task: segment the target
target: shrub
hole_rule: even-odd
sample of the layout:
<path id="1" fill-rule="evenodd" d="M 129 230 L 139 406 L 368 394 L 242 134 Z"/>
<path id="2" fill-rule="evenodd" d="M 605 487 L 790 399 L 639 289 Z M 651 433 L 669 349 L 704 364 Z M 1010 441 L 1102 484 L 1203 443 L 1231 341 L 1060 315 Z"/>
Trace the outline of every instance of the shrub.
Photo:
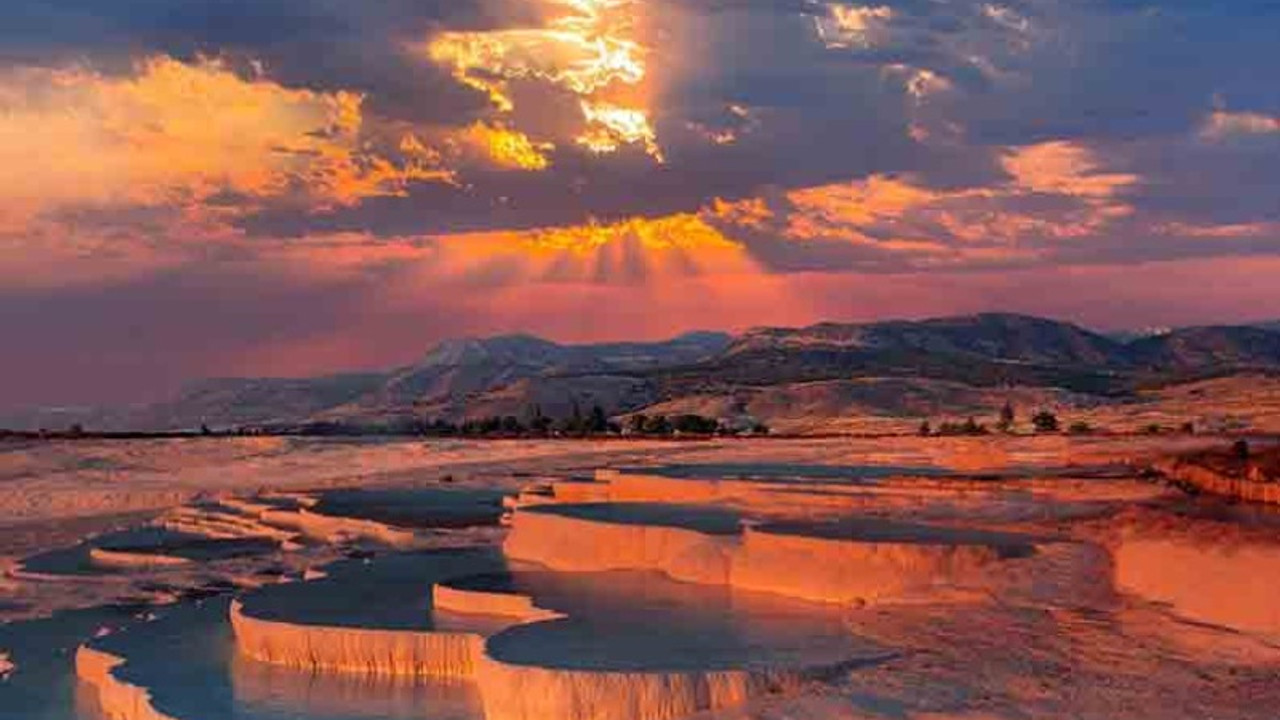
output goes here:
<path id="1" fill-rule="evenodd" d="M 1042 410 L 1034 415 L 1032 419 L 1033 426 L 1038 433 L 1054 433 L 1060 431 L 1060 422 L 1057 416 L 1053 413 L 1046 410 Z"/>
<path id="2" fill-rule="evenodd" d="M 997 424 L 997 428 L 1000 432 L 1007 433 L 1011 432 L 1014 427 L 1016 419 L 1016 414 L 1014 408 L 1010 402 L 1006 402 L 1001 410 L 999 420 Z"/>

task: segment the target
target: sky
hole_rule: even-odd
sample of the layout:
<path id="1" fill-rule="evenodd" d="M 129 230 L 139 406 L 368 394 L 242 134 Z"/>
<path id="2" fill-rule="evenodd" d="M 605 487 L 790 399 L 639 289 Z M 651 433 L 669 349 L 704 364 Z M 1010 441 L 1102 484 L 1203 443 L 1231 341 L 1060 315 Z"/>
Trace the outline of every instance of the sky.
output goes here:
<path id="1" fill-rule="evenodd" d="M 202 376 L 305 375 L 408 363 L 441 338 L 525 331 L 568 342 L 656 338 L 694 330 L 1012 311 L 1059 317 L 1102 329 L 1255 321 L 1280 317 L 1280 9 L 1275 0 L 889 0 L 867 4 L 793 0 L 6 0 L 0 14 L 0 406 L 146 401 Z"/>

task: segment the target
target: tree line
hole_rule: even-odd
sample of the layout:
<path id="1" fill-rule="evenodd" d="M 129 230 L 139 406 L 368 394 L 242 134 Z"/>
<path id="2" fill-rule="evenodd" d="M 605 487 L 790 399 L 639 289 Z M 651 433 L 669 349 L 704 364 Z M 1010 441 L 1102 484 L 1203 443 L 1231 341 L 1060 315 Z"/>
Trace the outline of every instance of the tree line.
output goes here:
<path id="1" fill-rule="evenodd" d="M 980 422 L 973 416 L 961 422 L 944 422 L 935 427 L 927 420 L 922 423 L 919 429 L 920 436 L 980 436 L 994 433 L 1011 434 L 1016 431 L 1018 418 L 1014 406 L 1007 402 L 1002 408 L 994 428 Z M 1063 428 L 1062 420 L 1050 410 L 1039 410 L 1030 417 L 1031 427 L 1036 434 L 1050 434 L 1062 432 Z M 1076 421 L 1067 426 L 1067 431 L 1071 434 L 1088 434 L 1095 431 L 1094 427 L 1083 421 Z"/>
<path id="2" fill-rule="evenodd" d="M 666 437 L 679 435 L 707 436 L 750 433 L 761 435 L 769 433 L 769 428 L 762 423 L 749 423 L 742 427 L 732 426 L 715 418 L 689 413 L 669 415 L 639 413 L 626 418 L 624 422 L 614 421 L 600 405 L 593 406 L 589 412 L 584 412 L 575 404 L 570 416 L 555 419 L 542 413 L 536 405 L 524 419 L 511 415 L 469 419 L 458 423 L 444 419 L 424 420 L 415 423 L 414 434 L 432 437 L 494 437 L 562 436 L 573 437 L 611 436 L 641 436 Z"/>

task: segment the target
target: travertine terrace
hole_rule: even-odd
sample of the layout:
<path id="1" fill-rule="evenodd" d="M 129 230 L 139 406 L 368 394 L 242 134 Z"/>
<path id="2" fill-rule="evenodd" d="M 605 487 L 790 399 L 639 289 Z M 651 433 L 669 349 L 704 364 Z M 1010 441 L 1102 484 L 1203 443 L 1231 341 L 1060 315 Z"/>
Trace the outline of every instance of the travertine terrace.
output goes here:
<path id="1" fill-rule="evenodd" d="M 529 468 L 505 477 L 354 484 L 347 488 L 266 487 L 199 498 L 65 546 L 27 555 L 5 573 L 19 590 L 61 588 L 84 608 L 0 627 L 0 648 L 14 666 L 0 696 L 23 720 L 273 720 L 277 718 L 471 720 L 853 719 L 882 717 L 886 706 L 907 720 L 1038 717 L 1259 718 L 1236 700 L 1242 682 L 1260 702 L 1280 702 L 1280 691 L 1270 679 L 1280 665 L 1280 622 L 1270 601 L 1269 567 L 1280 566 L 1280 523 L 1266 513 L 1187 496 L 1176 487 L 1137 476 L 1147 463 L 1136 446 L 921 442 L 858 451 L 812 442 L 766 448 L 671 445 L 669 456 Z M 79 678 L 75 701 L 55 690 L 66 675 Z M 110 604 L 93 606 L 92 592 L 115 592 Z"/>

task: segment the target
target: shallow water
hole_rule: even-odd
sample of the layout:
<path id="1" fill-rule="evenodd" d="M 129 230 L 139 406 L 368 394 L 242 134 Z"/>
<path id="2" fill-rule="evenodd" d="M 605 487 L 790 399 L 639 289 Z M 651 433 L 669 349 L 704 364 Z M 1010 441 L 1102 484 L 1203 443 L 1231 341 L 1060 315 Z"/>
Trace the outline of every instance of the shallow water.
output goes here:
<path id="1" fill-rule="evenodd" d="M 479 489 L 408 488 L 404 489 L 344 489 L 321 492 L 319 503 L 312 509 L 322 514 L 375 521 L 408 528 L 454 528 L 497 525 L 503 513 L 502 499 L 508 494 L 502 491 Z"/>
<path id="2" fill-rule="evenodd" d="M 489 648 L 496 658 L 510 663 L 598 671 L 666 671 L 834 665 L 875 654 L 876 649 L 849 634 L 839 610 L 778 597 L 675 582 L 653 572 L 558 574 L 526 568 L 510 572 L 495 549 L 392 554 L 369 562 L 348 561 L 334 567 L 328 580 L 269 588 L 248 597 L 255 615 L 304 622 L 418 630 L 432 628 L 429 586 L 439 580 L 482 575 L 461 584 L 530 594 L 539 606 L 565 613 L 567 618 L 510 629 L 491 638 Z M 0 687 L 0 717 L 4 720 L 104 720 L 93 687 L 74 678 L 75 647 L 104 626 L 114 630 L 92 646 L 127 660 L 113 672 L 118 679 L 150 690 L 155 710 L 183 720 L 480 720 L 482 712 L 477 691 L 469 683 L 423 680 L 414 681 L 301 671 L 256 662 L 238 655 L 227 619 L 228 596 L 161 608 L 107 608 L 63 614 L 50 620 L 0 627 L 0 645 L 12 650 L 20 671 Z"/>
<path id="3" fill-rule="evenodd" d="M 0 720 L 71 720 L 79 717 L 76 711 L 76 696 L 77 684 L 73 667 L 75 650 L 84 639 L 92 636 L 98 628 L 133 623 L 133 611 L 117 608 L 100 608 L 59 613 L 45 620 L 0 625 L 0 647 L 10 653 L 17 668 L 7 681 L 0 681 Z"/>
<path id="4" fill-rule="evenodd" d="M 490 639 L 487 650 L 497 659 L 516 664 L 587 670 L 632 671 L 663 671 L 795 667 L 837 664 L 874 653 L 874 646 L 849 634 L 842 609 L 777 596 L 674 581 L 657 572 L 620 571 L 599 573 L 516 572 L 510 586 L 532 597 L 537 605 L 569 616 L 561 620 L 514 627 Z"/>
<path id="5" fill-rule="evenodd" d="M 156 709 L 182 720 L 474 720 L 481 717 L 475 691 L 466 684 L 442 682 L 410 682 L 329 674 L 320 675 L 253 662 L 237 655 L 227 617 L 229 598 L 223 597 L 163 607 L 109 607 L 61 613 L 51 619 L 0 626 L 0 647 L 12 653 L 17 669 L 8 681 L 0 682 L 0 720 L 104 720 L 92 687 L 77 680 L 74 667 L 76 647 L 107 627 L 113 633 L 95 641 L 93 646 L 128 660 L 114 671 L 118 678 L 150 689 Z M 273 586 L 257 593 L 255 606 L 268 616 L 275 612 L 293 619 L 395 628 L 431 627 L 429 586 L 438 579 L 477 570 L 505 570 L 493 550 L 461 550 L 389 555 L 371 562 L 347 561 L 331 567 L 331 578 L 313 583 Z"/>
<path id="6" fill-rule="evenodd" d="M 472 688 L 464 684 L 425 681 L 401 682 L 389 679 L 333 674 L 320 675 L 264 664 L 241 658 L 236 651 L 230 628 L 226 625 L 227 600 L 178 608 L 161 619 L 98 643 L 103 649 L 128 658 L 128 664 L 115 671 L 121 679 L 150 689 L 156 709 L 183 720 L 468 720 L 480 718 L 478 700 Z"/>
<path id="7" fill-rule="evenodd" d="M 624 503 L 552 504 L 527 508 L 521 512 L 550 514 L 584 520 L 589 520 L 613 524 L 659 527 L 686 528 L 707 534 L 720 535 L 732 535 L 741 532 L 742 514 L 731 509 L 705 505 L 685 505 L 635 502 Z"/>

